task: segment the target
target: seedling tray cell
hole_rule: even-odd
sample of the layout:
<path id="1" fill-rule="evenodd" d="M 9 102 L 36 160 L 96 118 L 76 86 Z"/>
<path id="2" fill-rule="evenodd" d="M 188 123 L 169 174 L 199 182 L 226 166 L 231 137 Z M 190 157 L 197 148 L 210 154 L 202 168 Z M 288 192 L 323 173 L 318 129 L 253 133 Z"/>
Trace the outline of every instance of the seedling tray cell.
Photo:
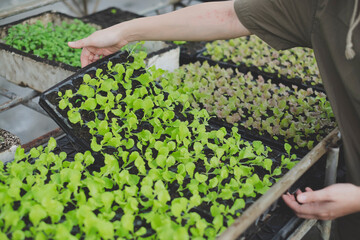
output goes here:
<path id="1" fill-rule="evenodd" d="M 79 68 L 60 62 L 39 57 L 33 54 L 24 52 L 4 43 L 3 38 L 7 36 L 9 28 L 18 24 L 34 24 L 38 21 L 40 21 L 44 24 L 53 23 L 54 26 L 59 25 L 64 21 L 70 24 L 75 18 L 62 13 L 52 12 L 48 12 L 42 13 L 37 15 L 22 19 L 12 23 L 0 26 L 0 61 L 1 63 L 0 74 L 10 81 L 16 84 L 30 87 L 38 91 L 42 92 L 76 72 Z M 101 29 L 99 25 L 88 23 L 97 29 Z"/>

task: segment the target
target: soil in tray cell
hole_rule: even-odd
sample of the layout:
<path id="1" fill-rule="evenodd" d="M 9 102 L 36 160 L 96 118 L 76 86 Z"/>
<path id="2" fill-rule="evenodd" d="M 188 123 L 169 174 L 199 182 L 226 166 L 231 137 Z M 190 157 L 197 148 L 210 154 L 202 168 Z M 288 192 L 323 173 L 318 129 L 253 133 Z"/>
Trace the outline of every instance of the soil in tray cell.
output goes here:
<path id="1" fill-rule="evenodd" d="M 119 23 L 137 18 L 142 17 L 144 16 L 142 16 L 132 12 L 122 10 L 118 8 L 114 7 L 110 7 L 110 8 L 95 13 L 87 16 L 82 19 L 92 22 L 101 26 L 104 28 L 106 28 Z"/>

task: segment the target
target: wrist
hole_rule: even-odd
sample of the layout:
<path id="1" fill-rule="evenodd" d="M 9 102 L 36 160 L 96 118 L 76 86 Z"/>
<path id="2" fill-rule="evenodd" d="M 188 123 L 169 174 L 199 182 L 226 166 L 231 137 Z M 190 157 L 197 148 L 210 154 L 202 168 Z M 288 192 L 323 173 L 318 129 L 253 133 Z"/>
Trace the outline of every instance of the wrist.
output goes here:
<path id="1" fill-rule="evenodd" d="M 138 23 L 139 20 L 142 21 L 139 19 L 134 19 L 132 20 L 120 23 L 114 26 L 116 28 L 115 31 L 116 38 L 119 39 L 121 43 L 125 43 L 124 45 L 128 44 L 129 43 L 137 41 L 144 40 L 140 33 L 141 33 L 141 29 L 142 23 L 140 22 Z"/>
<path id="2" fill-rule="evenodd" d="M 360 212 L 360 200 L 359 202 L 360 196 L 360 186 L 356 186 L 355 184 L 356 191 L 356 195 L 354 197 L 356 200 L 357 208 L 357 212 Z"/>

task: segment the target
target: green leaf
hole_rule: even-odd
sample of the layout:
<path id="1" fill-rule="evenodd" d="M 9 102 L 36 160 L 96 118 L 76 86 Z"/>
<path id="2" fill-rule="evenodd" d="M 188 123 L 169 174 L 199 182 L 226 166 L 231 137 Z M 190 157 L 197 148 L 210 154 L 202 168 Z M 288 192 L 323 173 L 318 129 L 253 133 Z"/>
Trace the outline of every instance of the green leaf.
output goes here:
<path id="1" fill-rule="evenodd" d="M 87 85 L 81 84 L 83 85 L 80 85 L 79 89 L 76 93 L 86 97 L 90 98 L 94 97 L 95 94 L 95 90 L 93 88 L 88 85 Z"/>
<path id="2" fill-rule="evenodd" d="M 206 180 L 209 178 L 207 176 L 203 174 L 199 174 L 197 171 L 195 174 L 195 178 L 197 181 L 201 183 L 206 182 Z"/>
<path id="3" fill-rule="evenodd" d="M 285 142 L 284 147 L 288 155 L 290 156 L 290 152 L 292 147 L 291 146 L 290 144 L 286 143 Z"/>
<path id="4" fill-rule="evenodd" d="M 98 133 L 101 135 L 105 135 L 108 131 L 109 133 L 110 129 L 107 121 L 106 120 L 102 120 L 98 125 Z"/>
<path id="5" fill-rule="evenodd" d="M 223 227 L 223 215 L 215 215 L 214 218 L 213 222 L 214 226 L 217 231 L 221 228 Z"/>
<path id="6" fill-rule="evenodd" d="M 78 112 L 74 109 L 70 109 L 67 113 L 69 121 L 74 124 L 79 123 L 77 122 L 82 122 L 81 116 L 79 112 Z"/>
<path id="7" fill-rule="evenodd" d="M 34 226 L 37 226 L 40 222 L 43 219 L 47 217 L 47 213 L 46 212 L 42 206 L 38 204 L 37 204 L 33 206 L 32 207 L 29 214 L 29 218 L 31 222 L 32 222 Z"/>
<path id="8" fill-rule="evenodd" d="M 91 141 L 91 144 L 90 145 L 92 150 L 96 152 L 98 152 L 102 149 L 102 145 L 97 144 L 97 142 L 96 137 L 93 137 Z"/>
<path id="9" fill-rule="evenodd" d="M 221 198 L 225 200 L 231 199 L 233 197 L 233 193 L 231 189 L 225 189 L 227 188 L 223 189 L 222 188 L 220 195 L 219 193 L 219 198 Z"/>
<path id="10" fill-rule="evenodd" d="M 91 111 L 96 109 L 97 103 L 95 99 L 93 98 L 88 98 L 84 103 L 83 101 L 82 107 L 83 109 Z"/>
<path id="11" fill-rule="evenodd" d="M 48 142 L 48 146 L 47 144 L 48 150 L 49 152 L 54 150 L 55 149 L 57 145 L 56 140 L 52 137 L 51 137 Z"/>
<path id="12" fill-rule="evenodd" d="M 239 198 L 237 199 L 236 199 L 233 205 L 230 210 L 233 213 L 231 214 L 235 214 L 235 211 L 242 209 L 245 207 L 245 203 L 244 199 L 240 198 Z"/>
<path id="13" fill-rule="evenodd" d="M 195 154 L 198 155 L 200 154 L 203 149 L 203 145 L 199 142 L 195 142 L 194 145 Z"/>
<path id="14" fill-rule="evenodd" d="M 193 178 L 193 176 L 195 168 L 195 164 L 193 162 L 189 162 L 185 164 L 185 168 L 187 173 L 188 173 L 191 178 Z"/>
<path id="15" fill-rule="evenodd" d="M 102 106 L 106 105 L 107 99 L 107 97 L 105 97 L 99 94 L 98 95 L 97 93 L 95 98 L 97 103 L 98 104 Z"/>
<path id="16" fill-rule="evenodd" d="M 270 171 L 273 163 L 274 162 L 270 159 L 266 158 L 265 160 L 264 158 L 263 166 L 266 170 Z"/>

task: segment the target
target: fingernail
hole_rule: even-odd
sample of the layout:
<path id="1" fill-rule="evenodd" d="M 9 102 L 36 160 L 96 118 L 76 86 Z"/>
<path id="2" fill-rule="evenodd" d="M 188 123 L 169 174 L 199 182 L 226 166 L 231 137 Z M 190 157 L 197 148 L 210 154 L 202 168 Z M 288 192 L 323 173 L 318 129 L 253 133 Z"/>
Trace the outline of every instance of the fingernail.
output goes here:
<path id="1" fill-rule="evenodd" d="M 299 195 L 298 197 L 297 195 L 297 200 L 301 202 L 305 201 L 306 200 L 306 196 L 304 195 Z"/>

